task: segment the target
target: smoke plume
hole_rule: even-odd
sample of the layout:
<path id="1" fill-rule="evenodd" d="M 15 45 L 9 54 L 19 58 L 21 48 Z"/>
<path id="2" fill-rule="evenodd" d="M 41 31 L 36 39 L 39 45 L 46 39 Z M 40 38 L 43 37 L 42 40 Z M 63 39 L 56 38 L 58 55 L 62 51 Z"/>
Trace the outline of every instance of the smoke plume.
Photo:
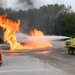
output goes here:
<path id="1" fill-rule="evenodd" d="M 0 0 L 0 7 L 3 7 L 7 5 L 7 4 L 6 0 Z"/>
<path id="2" fill-rule="evenodd" d="M 33 5 L 34 1 L 35 0 L 18 0 L 18 3 L 21 4 L 26 4 L 27 3 L 29 5 Z"/>
<path id="3" fill-rule="evenodd" d="M 17 3 L 17 5 L 21 6 L 22 9 L 30 9 L 34 8 L 34 4 L 36 0 L 18 0 Z"/>
<path id="4" fill-rule="evenodd" d="M 34 5 L 36 1 L 37 0 L 0 0 L 0 7 L 5 8 L 10 8 L 16 10 L 20 10 L 18 9 L 25 10 L 32 9 L 36 7 Z"/>

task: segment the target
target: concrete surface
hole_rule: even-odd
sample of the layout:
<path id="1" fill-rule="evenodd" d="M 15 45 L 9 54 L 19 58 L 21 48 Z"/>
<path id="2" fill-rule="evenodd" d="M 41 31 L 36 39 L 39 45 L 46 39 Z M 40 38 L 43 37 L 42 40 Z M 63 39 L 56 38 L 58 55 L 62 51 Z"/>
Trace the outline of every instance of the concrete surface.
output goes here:
<path id="1" fill-rule="evenodd" d="M 51 51 L 47 54 L 41 52 L 43 51 L 39 50 L 36 51 L 34 50 L 33 49 L 31 53 L 30 51 L 26 53 L 20 54 L 21 56 L 6 56 L 5 52 L 4 54 L 3 52 L 3 63 L 1 67 L 0 68 L 0 75 L 75 75 L 75 56 L 73 55 L 69 55 L 66 50 L 65 47 L 65 42 L 63 41 L 55 41 L 57 42 L 52 42 L 54 46 L 53 48 L 48 48 L 48 49 L 46 48 L 43 50 L 48 51 L 46 50 Z M 8 53 L 6 54 L 8 55 Z"/>

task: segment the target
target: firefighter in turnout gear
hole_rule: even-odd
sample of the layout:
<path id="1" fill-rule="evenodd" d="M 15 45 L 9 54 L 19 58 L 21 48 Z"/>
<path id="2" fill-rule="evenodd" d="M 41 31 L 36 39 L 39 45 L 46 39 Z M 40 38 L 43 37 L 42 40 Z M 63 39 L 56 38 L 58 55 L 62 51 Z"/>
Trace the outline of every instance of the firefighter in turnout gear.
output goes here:
<path id="1" fill-rule="evenodd" d="M 2 63 L 2 53 L 0 51 L 0 67 Z"/>

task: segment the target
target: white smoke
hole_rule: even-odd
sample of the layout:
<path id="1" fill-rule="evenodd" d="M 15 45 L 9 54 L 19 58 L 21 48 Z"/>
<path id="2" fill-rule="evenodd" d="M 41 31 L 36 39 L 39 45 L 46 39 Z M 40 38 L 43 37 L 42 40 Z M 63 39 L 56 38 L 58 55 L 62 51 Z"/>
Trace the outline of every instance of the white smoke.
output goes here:
<path id="1" fill-rule="evenodd" d="M 10 8 L 14 10 L 26 10 L 31 9 L 35 7 L 34 5 L 36 1 L 37 0 L 4 0 L 0 1 L 0 7 L 5 8 Z"/>
<path id="2" fill-rule="evenodd" d="M 29 36 L 25 34 L 21 33 L 17 33 L 16 36 L 17 40 L 19 43 L 23 43 L 27 42 Z"/>

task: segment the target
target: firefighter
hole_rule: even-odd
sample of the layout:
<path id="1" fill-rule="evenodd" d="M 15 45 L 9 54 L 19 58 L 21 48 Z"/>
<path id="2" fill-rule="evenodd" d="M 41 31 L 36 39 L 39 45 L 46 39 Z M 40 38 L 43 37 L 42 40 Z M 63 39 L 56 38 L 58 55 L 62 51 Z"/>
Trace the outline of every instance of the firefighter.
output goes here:
<path id="1" fill-rule="evenodd" d="M 0 51 L 0 67 L 2 63 L 2 53 Z"/>

